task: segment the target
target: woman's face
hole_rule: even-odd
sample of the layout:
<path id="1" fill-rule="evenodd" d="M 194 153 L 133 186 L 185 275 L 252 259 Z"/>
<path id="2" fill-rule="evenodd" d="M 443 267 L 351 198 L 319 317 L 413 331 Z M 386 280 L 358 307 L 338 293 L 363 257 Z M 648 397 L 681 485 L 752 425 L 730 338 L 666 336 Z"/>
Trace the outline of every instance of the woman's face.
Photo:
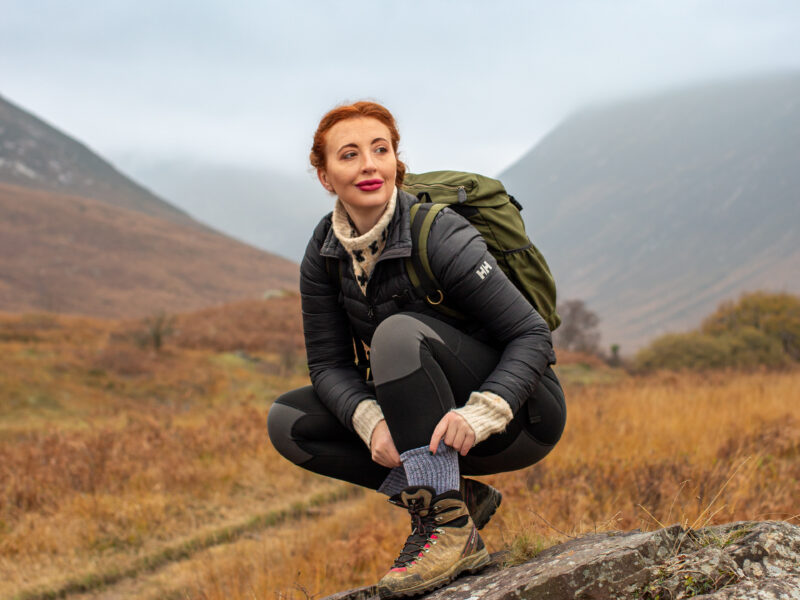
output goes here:
<path id="1" fill-rule="evenodd" d="M 371 210 L 384 205 L 389 201 L 394 188 L 397 168 L 397 159 L 391 143 L 391 136 L 389 128 L 375 118 L 359 117 L 339 122 L 328 131 L 325 137 L 325 167 L 317 170 L 320 182 L 329 191 L 336 193 L 347 208 L 357 211 L 361 209 Z"/>

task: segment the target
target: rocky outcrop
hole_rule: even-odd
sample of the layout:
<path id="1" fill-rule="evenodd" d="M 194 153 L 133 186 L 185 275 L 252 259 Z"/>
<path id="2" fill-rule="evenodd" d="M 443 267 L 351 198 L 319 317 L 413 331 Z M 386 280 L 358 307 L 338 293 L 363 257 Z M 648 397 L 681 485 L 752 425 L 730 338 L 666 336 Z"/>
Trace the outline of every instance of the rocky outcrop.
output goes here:
<path id="1" fill-rule="evenodd" d="M 687 531 L 677 525 L 652 532 L 609 532 L 581 537 L 550 548 L 523 564 L 503 568 L 501 555 L 496 555 L 494 563 L 480 574 L 464 577 L 426 596 L 430 600 L 480 600 L 521 599 L 564 600 L 570 599 L 609 600 L 638 598 L 644 600 L 675 600 L 692 597 L 725 600 L 751 599 L 768 600 L 800 600 L 800 527 L 781 521 L 741 522 Z M 327 600 L 369 600 L 377 596 L 372 586 L 330 596 Z"/>

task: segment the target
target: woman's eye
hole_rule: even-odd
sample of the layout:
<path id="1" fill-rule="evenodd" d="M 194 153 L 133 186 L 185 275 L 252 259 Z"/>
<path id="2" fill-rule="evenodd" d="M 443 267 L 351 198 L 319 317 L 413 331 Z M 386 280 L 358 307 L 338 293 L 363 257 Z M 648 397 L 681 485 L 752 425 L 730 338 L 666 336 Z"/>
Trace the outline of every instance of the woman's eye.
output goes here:
<path id="1" fill-rule="evenodd" d="M 375 149 L 376 154 L 377 153 L 384 153 L 388 152 L 388 148 L 384 146 L 380 146 Z"/>
<path id="2" fill-rule="evenodd" d="M 342 155 L 343 160 L 344 159 L 347 159 L 352 158 L 356 156 L 356 153 L 352 151 L 349 151 Z"/>

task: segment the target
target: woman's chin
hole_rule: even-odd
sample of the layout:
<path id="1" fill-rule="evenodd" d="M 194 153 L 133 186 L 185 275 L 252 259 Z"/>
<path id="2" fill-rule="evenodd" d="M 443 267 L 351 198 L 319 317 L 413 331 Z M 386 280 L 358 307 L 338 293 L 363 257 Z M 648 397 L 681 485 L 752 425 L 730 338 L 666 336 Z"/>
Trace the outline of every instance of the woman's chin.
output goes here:
<path id="1" fill-rule="evenodd" d="M 340 195 L 339 198 L 346 207 L 358 210 L 370 210 L 385 206 L 389 201 L 391 197 L 391 190 L 388 194 L 382 189 L 372 192 L 359 192 L 357 195 L 344 197 Z"/>

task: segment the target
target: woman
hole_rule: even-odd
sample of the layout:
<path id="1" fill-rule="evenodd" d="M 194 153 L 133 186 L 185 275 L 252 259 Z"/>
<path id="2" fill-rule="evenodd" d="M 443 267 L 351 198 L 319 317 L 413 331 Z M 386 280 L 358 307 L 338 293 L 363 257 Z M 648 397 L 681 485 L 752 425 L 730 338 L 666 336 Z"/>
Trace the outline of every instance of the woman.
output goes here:
<path id="1" fill-rule="evenodd" d="M 548 326 L 498 267 L 479 233 L 451 209 L 437 214 L 430 232 L 427 253 L 436 279 L 443 286 L 447 301 L 470 319 L 454 319 L 443 315 L 416 293 L 405 271 L 405 260 L 413 251 L 408 209 L 417 199 L 401 189 L 406 167 L 397 157 L 399 137 L 394 118 L 385 107 L 368 101 L 333 109 L 323 117 L 315 135 L 310 158 L 322 186 L 337 197 L 333 212 L 321 220 L 309 242 L 301 268 L 301 291 L 305 341 L 312 385 L 278 397 L 269 413 L 268 428 L 273 445 L 287 459 L 308 470 L 378 490 L 412 514 L 412 532 L 394 564 L 377 585 L 382 598 L 425 593 L 468 571 L 477 571 L 489 563 L 489 554 L 476 530 L 484 526 L 500 503 L 501 493 L 487 485 L 460 477 L 516 470 L 537 462 L 550 451 L 562 433 L 566 413 L 562 391 L 549 365 L 555 362 Z M 373 381 L 367 381 L 355 363 L 354 338 L 369 347 Z M 486 261 L 490 270 L 475 273 Z"/>

